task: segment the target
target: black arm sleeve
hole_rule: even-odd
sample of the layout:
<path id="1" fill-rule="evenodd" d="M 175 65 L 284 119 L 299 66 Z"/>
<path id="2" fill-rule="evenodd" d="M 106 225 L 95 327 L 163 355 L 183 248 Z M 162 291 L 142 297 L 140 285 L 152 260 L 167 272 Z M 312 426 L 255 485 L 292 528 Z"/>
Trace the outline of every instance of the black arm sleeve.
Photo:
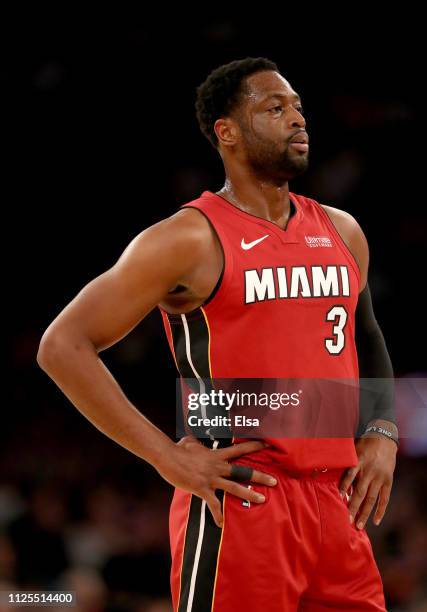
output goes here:
<path id="1" fill-rule="evenodd" d="M 358 356 L 360 384 L 360 414 L 358 431 L 355 437 L 360 437 L 364 432 L 368 423 L 376 419 L 386 420 L 396 424 L 394 401 L 394 378 L 392 363 L 380 328 L 373 312 L 372 302 L 369 288 L 368 284 L 360 294 L 355 315 L 355 337 Z"/>

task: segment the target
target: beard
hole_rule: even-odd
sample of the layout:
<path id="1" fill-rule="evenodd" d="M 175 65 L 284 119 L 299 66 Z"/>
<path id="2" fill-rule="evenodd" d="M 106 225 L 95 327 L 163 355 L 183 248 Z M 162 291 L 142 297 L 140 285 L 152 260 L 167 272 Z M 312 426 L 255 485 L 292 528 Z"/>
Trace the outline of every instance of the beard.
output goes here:
<path id="1" fill-rule="evenodd" d="M 308 164 L 308 154 L 301 153 L 297 151 L 290 150 L 288 142 L 283 150 L 280 150 L 278 145 L 256 139 L 255 141 L 251 138 L 249 142 L 246 138 L 246 156 L 247 162 L 258 179 L 278 186 L 301 175 L 307 170 Z"/>

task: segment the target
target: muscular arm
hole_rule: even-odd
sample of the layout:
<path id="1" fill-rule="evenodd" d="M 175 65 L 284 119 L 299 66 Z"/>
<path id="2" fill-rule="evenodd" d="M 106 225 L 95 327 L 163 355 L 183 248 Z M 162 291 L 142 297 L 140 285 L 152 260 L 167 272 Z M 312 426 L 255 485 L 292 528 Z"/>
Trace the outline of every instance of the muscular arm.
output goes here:
<path id="1" fill-rule="evenodd" d="M 229 460 L 264 448 L 264 444 L 256 440 L 212 451 L 191 437 L 183 438 L 177 445 L 137 410 L 128 399 L 110 372 L 99 357 L 99 353 L 117 342 L 129 333 L 161 301 L 174 305 L 168 293 L 179 285 L 185 287 L 186 297 L 181 299 L 179 308 L 186 312 L 208 295 L 211 289 L 203 280 L 206 261 L 215 261 L 218 249 L 205 217 L 193 210 L 182 210 L 171 217 L 149 228 L 134 238 L 114 266 L 87 284 L 49 326 L 43 335 L 37 357 L 40 367 L 50 376 L 79 411 L 101 431 L 122 446 L 154 466 L 162 477 L 173 485 L 193 493 L 206 500 L 217 526 L 222 526 L 222 511 L 220 502 L 215 493 L 216 489 L 222 489 L 238 497 L 262 504 L 264 496 L 229 479 L 232 473 Z M 257 470 L 252 470 L 251 481 L 271 486 L 276 485 L 273 478 Z"/>
<path id="2" fill-rule="evenodd" d="M 378 526 L 384 515 L 389 501 L 396 461 L 396 444 L 380 433 L 373 432 L 363 434 L 367 423 L 378 425 L 392 432 L 397 439 L 397 428 L 394 422 L 392 367 L 382 334 L 374 315 L 367 280 L 369 256 L 367 241 L 356 221 L 347 213 L 324 207 L 358 263 L 361 275 L 360 292 L 355 315 L 356 323 L 355 337 L 358 354 L 360 376 L 374 380 L 374 394 L 366 394 L 366 386 L 362 385 L 360 400 L 360 415 L 356 446 L 358 465 L 345 471 L 340 483 L 341 496 L 344 496 L 351 487 L 351 500 L 348 507 L 350 522 L 355 522 L 358 529 L 363 529 L 375 504 L 374 523 Z"/>
<path id="3" fill-rule="evenodd" d="M 355 317 L 355 338 L 358 357 L 360 378 L 373 379 L 373 388 L 369 391 L 365 383 L 361 392 L 360 413 L 359 425 L 356 438 L 363 434 L 368 424 L 375 422 L 390 429 L 397 438 L 397 430 L 394 409 L 393 384 L 393 371 L 390 357 L 380 328 L 373 311 L 372 302 L 368 284 L 369 250 L 366 238 L 361 228 L 357 222 L 349 213 L 324 205 L 325 210 L 357 262 L 361 277 L 359 294 Z"/>
<path id="4" fill-rule="evenodd" d="M 206 230 L 202 225 L 206 222 L 193 211 L 181 211 L 175 215 L 147 229 L 133 239 L 114 266 L 87 284 L 49 326 L 42 338 L 37 358 L 38 363 L 56 383 L 75 406 L 101 431 L 132 452 L 152 463 L 156 463 L 172 444 L 171 440 L 140 414 L 125 396 L 118 384 L 97 354 L 116 343 L 130 332 L 168 293 L 178 283 L 189 285 L 206 246 Z"/>

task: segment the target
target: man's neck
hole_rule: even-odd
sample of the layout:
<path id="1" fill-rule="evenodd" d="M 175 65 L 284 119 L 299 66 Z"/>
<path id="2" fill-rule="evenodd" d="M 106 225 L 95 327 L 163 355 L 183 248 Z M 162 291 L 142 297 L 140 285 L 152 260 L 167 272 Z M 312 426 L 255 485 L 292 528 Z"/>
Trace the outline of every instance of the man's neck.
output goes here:
<path id="1" fill-rule="evenodd" d="M 272 222 L 283 228 L 285 227 L 289 218 L 291 211 L 289 195 L 289 187 L 287 182 L 279 187 L 259 181 L 246 183 L 240 182 L 233 182 L 227 177 L 223 188 L 216 193 L 244 211 Z"/>

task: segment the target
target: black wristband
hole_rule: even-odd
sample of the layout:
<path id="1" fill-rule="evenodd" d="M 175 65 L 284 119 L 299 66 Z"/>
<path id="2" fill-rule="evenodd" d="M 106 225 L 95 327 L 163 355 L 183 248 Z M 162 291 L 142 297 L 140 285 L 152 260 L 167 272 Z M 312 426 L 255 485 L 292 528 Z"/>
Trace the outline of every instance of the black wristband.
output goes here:
<path id="1" fill-rule="evenodd" d="M 396 435 L 394 434 L 390 431 L 381 426 L 377 426 L 373 425 L 367 428 L 362 436 L 371 432 L 374 433 L 378 433 L 394 441 L 395 442 L 398 447 L 399 445 L 399 441 Z"/>

